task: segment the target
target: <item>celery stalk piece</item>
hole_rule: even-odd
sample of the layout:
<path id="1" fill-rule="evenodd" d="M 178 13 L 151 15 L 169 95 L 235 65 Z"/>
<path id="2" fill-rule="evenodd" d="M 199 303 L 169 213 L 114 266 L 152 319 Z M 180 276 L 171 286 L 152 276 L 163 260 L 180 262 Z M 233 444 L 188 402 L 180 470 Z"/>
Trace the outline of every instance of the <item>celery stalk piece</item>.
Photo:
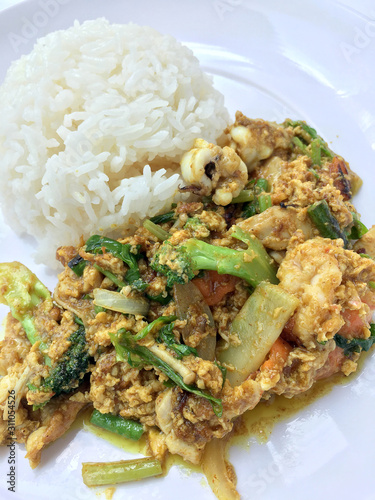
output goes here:
<path id="1" fill-rule="evenodd" d="M 82 463 L 82 474 L 83 482 L 88 486 L 94 486 L 115 484 L 143 479 L 153 476 L 161 475 L 163 473 L 161 464 L 159 461 L 151 457 L 146 457 L 144 458 L 104 463 Z"/>
<path id="2" fill-rule="evenodd" d="M 299 300 L 278 286 L 267 282 L 262 282 L 248 299 L 234 320 L 231 326 L 231 334 L 237 336 L 240 342 L 238 345 L 230 345 L 229 348 L 220 352 L 218 358 L 221 364 L 231 365 L 235 370 L 228 370 L 227 377 L 232 386 L 240 385 L 248 376 L 259 368 L 272 346 L 279 336 L 286 323 L 292 315 L 299 304 Z"/>

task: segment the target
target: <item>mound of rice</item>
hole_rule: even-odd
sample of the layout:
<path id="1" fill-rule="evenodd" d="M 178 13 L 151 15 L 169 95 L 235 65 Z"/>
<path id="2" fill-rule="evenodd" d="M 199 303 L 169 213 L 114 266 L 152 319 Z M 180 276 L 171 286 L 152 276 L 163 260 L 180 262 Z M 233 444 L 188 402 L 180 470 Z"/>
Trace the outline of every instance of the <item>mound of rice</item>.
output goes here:
<path id="1" fill-rule="evenodd" d="M 63 244 L 76 244 L 80 237 L 99 232 L 110 233 L 162 210 L 176 192 L 180 181 L 178 163 L 181 153 L 191 148 L 194 138 L 202 137 L 213 143 L 229 122 L 223 96 L 213 88 L 211 79 L 202 70 L 192 52 L 172 37 L 163 35 L 150 28 L 133 25 L 114 25 L 102 18 L 81 24 L 77 22 L 69 29 L 52 33 L 37 41 L 32 52 L 13 63 L 0 90 L 0 171 L 1 175 L 0 196 L 4 217 L 14 231 L 33 235 L 39 243 L 35 260 L 53 265 L 56 248 Z"/>

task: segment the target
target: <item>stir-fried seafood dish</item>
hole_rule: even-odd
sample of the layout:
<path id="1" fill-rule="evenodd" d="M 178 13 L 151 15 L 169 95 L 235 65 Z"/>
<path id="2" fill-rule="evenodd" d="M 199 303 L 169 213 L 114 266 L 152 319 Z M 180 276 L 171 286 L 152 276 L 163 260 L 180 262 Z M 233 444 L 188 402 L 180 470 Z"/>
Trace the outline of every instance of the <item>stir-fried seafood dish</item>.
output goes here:
<path id="1" fill-rule="evenodd" d="M 18 443 L 25 443 L 30 466 L 38 466 L 43 448 L 66 432 L 82 408 L 92 407 L 94 423 L 137 439 L 143 433 L 147 438 L 150 463 L 162 465 L 168 454 L 176 454 L 192 464 L 201 464 L 209 477 L 209 464 L 218 444 L 232 431 L 235 421 L 262 401 L 281 394 L 289 399 L 310 389 L 314 383 L 341 371 L 345 376 L 355 371 L 362 352 L 369 350 L 375 338 L 372 316 L 375 309 L 375 226 L 367 231 L 351 201 L 362 182 L 343 158 L 333 152 L 315 130 L 302 121 L 287 120 L 281 124 L 248 118 L 238 111 L 235 122 L 227 128 L 220 146 L 198 138 L 181 159 L 181 172 L 185 182 L 180 188 L 182 202 L 172 203 L 169 210 L 148 219 L 132 234 L 116 240 L 97 233 L 75 246 L 58 247 L 56 258 L 63 267 L 52 295 L 31 271 L 18 262 L 0 264 L 0 301 L 10 306 L 0 353 L 0 400 L 2 443 L 7 444 L 8 394 L 14 394 L 16 416 L 15 436 Z M 86 484 L 104 484 L 110 471 L 98 465 L 83 472 Z"/>

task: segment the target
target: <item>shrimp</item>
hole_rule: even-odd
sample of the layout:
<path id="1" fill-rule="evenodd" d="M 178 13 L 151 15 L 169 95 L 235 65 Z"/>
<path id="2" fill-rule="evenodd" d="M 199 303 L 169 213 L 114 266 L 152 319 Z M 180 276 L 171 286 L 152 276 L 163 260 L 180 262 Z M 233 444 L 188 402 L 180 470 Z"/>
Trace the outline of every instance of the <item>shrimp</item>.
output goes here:
<path id="1" fill-rule="evenodd" d="M 337 247 L 321 237 L 307 241 L 288 251 L 284 260 L 281 264 L 278 273 L 281 287 L 298 297 L 300 302 L 295 314 L 295 319 L 292 333 L 298 337 L 306 347 L 315 347 L 315 341 L 323 342 L 330 338 L 343 326 L 344 322 L 340 314 L 341 310 L 335 299 L 335 294 L 342 280 L 342 275 L 335 254 Z"/>
<path id="2" fill-rule="evenodd" d="M 367 316 L 369 307 L 361 297 L 367 288 L 367 282 L 375 280 L 375 262 L 362 257 L 353 251 L 344 249 L 342 240 L 330 240 L 318 237 L 307 241 L 287 251 L 286 257 L 281 264 L 277 275 L 280 281 L 280 286 L 290 293 L 296 295 L 300 302 L 295 314 L 292 333 L 308 348 L 314 348 L 317 342 L 321 343 L 333 338 L 345 324 L 346 317 L 344 311 L 351 309 L 355 306 L 361 316 Z M 362 332 L 365 337 L 367 332 Z"/>
<path id="3" fill-rule="evenodd" d="M 242 221 L 236 225 L 247 232 L 253 234 L 262 241 L 263 245 L 268 248 L 279 251 L 287 249 L 290 240 L 297 230 L 301 230 L 305 239 L 313 238 L 314 234 L 314 229 L 311 222 L 306 215 L 306 211 L 297 210 L 291 207 L 285 208 L 278 206 L 272 206 L 265 211 Z"/>
<path id="4" fill-rule="evenodd" d="M 286 151 L 290 150 L 291 141 L 292 137 L 291 132 L 276 124 L 259 119 L 255 120 L 248 118 L 238 111 L 236 114 L 236 122 L 227 129 L 230 136 L 231 141 L 230 145 L 238 154 L 246 164 L 249 172 L 253 171 L 259 163 L 259 162 L 268 158 L 277 150 Z"/>
<path id="5" fill-rule="evenodd" d="M 248 172 L 245 164 L 232 148 L 225 146 L 221 148 L 202 139 L 196 139 L 193 148 L 182 156 L 181 163 L 181 172 L 184 179 L 189 185 L 180 189 L 185 191 L 189 191 L 201 196 L 206 196 L 211 195 L 214 191 L 213 200 L 215 204 L 225 206 L 230 204 L 233 198 L 236 197 L 245 186 L 248 180 Z"/>

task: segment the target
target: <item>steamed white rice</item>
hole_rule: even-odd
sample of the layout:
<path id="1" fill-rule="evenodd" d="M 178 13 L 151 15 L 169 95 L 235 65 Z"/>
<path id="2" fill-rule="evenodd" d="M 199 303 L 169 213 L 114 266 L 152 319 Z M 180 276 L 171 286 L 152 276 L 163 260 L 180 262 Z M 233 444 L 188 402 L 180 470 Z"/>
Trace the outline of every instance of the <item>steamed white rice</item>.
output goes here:
<path id="1" fill-rule="evenodd" d="M 99 232 L 109 233 L 162 210 L 176 192 L 181 181 L 177 165 L 181 154 L 192 146 L 194 138 L 201 137 L 212 142 L 221 134 L 228 121 L 223 96 L 213 88 L 211 79 L 203 72 L 192 52 L 170 36 L 163 35 L 150 28 L 133 25 L 112 25 L 103 18 L 81 24 L 77 22 L 69 29 L 52 33 L 37 42 L 32 52 L 13 63 L 0 90 L 0 199 L 5 220 L 17 232 L 33 235 L 38 242 L 37 261 L 53 265 L 56 248 L 63 244 L 76 244 L 80 237 Z"/>

